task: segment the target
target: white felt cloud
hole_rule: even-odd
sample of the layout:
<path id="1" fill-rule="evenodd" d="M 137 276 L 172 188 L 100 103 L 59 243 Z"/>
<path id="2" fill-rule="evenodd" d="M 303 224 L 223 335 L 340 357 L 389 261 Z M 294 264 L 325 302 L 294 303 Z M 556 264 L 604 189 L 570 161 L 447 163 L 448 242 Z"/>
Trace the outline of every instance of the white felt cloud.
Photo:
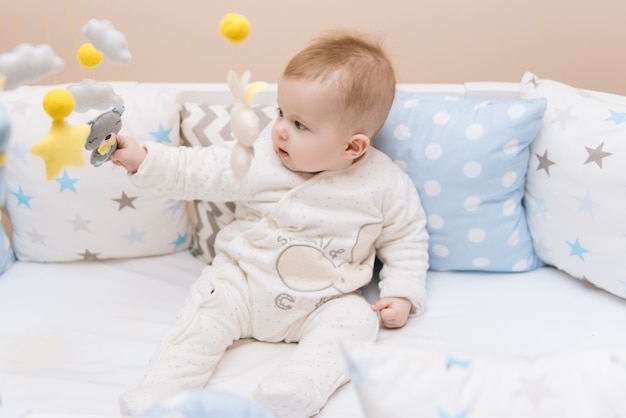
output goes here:
<path id="1" fill-rule="evenodd" d="M 131 55 L 127 47 L 125 38 L 123 34 L 114 28 L 112 24 L 106 20 L 91 19 L 81 30 L 82 35 L 98 50 L 104 54 L 113 64 L 128 64 L 131 59 Z"/>
<path id="2" fill-rule="evenodd" d="M 65 64 L 62 58 L 57 56 L 49 45 L 43 44 L 35 46 L 27 43 L 23 43 L 16 46 L 12 52 L 0 54 L 0 74 L 6 78 L 4 86 L 5 90 L 12 90 L 24 82 L 37 80 L 50 73 L 58 71 L 63 68 Z"/>
<path id="3" fill-rule="evenodd" d="M 92 109 L 100 110 L 104 110 L 110 107 L 118 107 L 123 105 L 123 100 L 114 90 L 109 84 L 104 83 L 100 83 L 90 79 L 84 79 L 81 83 L 68 86 L 67 90 L 73 95 L 75 102 L 75 111 L 82 113 Z"/>

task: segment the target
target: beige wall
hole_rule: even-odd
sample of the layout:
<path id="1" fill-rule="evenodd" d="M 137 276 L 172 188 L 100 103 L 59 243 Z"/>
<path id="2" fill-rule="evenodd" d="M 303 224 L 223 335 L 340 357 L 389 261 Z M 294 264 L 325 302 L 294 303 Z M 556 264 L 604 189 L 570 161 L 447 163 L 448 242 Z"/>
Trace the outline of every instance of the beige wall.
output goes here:
<path id="1" fill-rule="evenodd" d="M 427 1 L 411 0 L 177 0 L 0 0 L 0 52 L 8 52 L 18 43 L 50 43 L 67 64 L 62 71 L 44 79 L 42 83 L 75 82 L 87 77 L 102 81 L 116 80 L 214 82 L 224 81 L 228 69 L 251 70 L 254 78 L 274 82 L 290 56 L 322 30 L 339 27 L 363 30 L 381 36 L 395 63 L 399 82 L 519 81 L 524 71 L 529 70 L 544 78 L 554 79 L 585 88 L 626 94 L 626 0 L 431 0 Z M 126 37 L 133 59 L 128 66 L 115 66 L 106 61 L 93 71 L 82 68 L 75 59 L 76 50 L 83 41 L 79 30 L 89 18 L 109 19 Z M 252 29 L 248 40 L 236 46 L 226 41 L 219 34 L 219 23 L 223 15 L 231 11 L 245 14 L 250 20 Z"/>

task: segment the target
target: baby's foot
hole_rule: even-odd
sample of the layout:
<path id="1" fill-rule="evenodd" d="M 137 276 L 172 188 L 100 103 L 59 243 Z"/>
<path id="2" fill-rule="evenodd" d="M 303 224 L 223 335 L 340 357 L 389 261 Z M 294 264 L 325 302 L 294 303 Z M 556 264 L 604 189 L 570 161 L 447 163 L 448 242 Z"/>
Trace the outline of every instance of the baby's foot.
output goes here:
<path id="1" fill-rule="evenodd" d="M 305 376 L 294 374 L 281 373 L 275 374 L 263 380 L 256 389 L 253 395 L 256 401 L 270 409 L 280 418 L 307 418 L 312 416 L 319 412 L 324 405 L 326 400 L 319 389 L 315 384 L 313 380 Z"/>

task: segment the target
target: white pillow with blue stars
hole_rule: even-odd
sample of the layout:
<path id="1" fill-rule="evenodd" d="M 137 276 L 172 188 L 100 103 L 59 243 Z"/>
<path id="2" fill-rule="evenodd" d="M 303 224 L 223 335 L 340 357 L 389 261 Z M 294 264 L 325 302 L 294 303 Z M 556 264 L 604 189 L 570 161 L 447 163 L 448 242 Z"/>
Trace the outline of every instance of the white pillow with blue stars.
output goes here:
<path id="1" fill-rule="evenodd" d="M 373 141 L 373 145 L 387 154 L 406 171 L 413 181 L 420 195 L 427 217 L 427 226 L 430 236 L 429 260 L 431 270 L 517 272 L 532 270 L 542 264 L 534 252 L 522 203 L 530 145 L 538 132 L 546 104 L 544 99 L 520 99 L 487 101 L 398 91 L 386 123 Z"/>
<path id="2" fill-rule="evenodd" d="M 172 200 L 169 196 L 158 195 L 138 189 L 131 184 L 124 169 L 108 162 L 97 168 L 89 163 L 90 151 L 84 150 L 85 165 L 77 168 L 67 167 L 53 179 L 46 180 L 45 161 L 30 152 L 32 146 L 48 134 L 52 120 L 42 108 L 43 97 L 51 88 L 64 86 L 24 86 L 5 92 L 0 98 L 1 103 L 10 114 L 12 135 L 9 145 L 6 172 L 6 204 L 13 230 L 12 243 L 18 260 L 25 261 L 53 262 L 112 259 L 167 254 L 187 249 L 190 241 L 190 224 L 184 202 Z M 156 141 L 175 146 L 179 146 L 179 101 L 177 92 L 154 85 L 129 82 L 110 83 L 125 105 L 120 134 L 132 135 L 140 142 Z M 88 122 L 102 111 L 94 110 L 80 113 L 75 110 L 65 120 L 70 125 Z"/>
<path id="3" fill-rule="evenodd" d="M 626 392 L 626 351 L 579 350 L 524 357 L 516 357 L 443 353 L 399 346 L 362 343 L 345 349 L 352 380 L 367 418 L 412 417 L 445 418 L 554 418 L 626 417 L 626 404 L 623 397 Z"/>
<path id="4" fill-rule="evenodd" d="M 537 253 L 541 259 L 579 279 L 587 281 L 622 298 L 626 298 L 626 215 L 626 97 L 583 90 L 555 81 L 541 79 L 530 73 L 523 76 L 521 96 L 530 98 L 547 97 L 548 105 L 540 134 L 532 145 L 525 201 L 528 212 L 528 222 Z"/>

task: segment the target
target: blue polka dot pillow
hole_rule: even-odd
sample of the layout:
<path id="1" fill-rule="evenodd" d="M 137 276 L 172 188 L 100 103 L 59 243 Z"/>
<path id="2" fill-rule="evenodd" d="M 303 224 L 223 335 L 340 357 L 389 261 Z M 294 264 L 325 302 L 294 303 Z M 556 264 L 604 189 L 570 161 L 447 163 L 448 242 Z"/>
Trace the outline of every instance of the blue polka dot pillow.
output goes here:
<path id="1" fill-rule="evenodd" d="M 430 265 L 432 270 L 518 272 L 534 269 L 542 264 L 534 252 L 522 204 L 529 154 L 529 147 L 538 132 L 546 105 L 545 99 L 478 100 L 465 99 L 398 91 L 386 123 L 374 140 L 373 145 L 387 154 L 407 171 L 419 192 L 427 217 L 427 227 L 430 234 Z"/>
<path id="2" fill-rule="evenodd" d="M 11 131 L 6 168 L 6 205 L 12 227 L 12 243 L 17 258 L 22 261 L 54 262 L 109 259 L 159 255 L 185 250 L 189 247 L 191 226 L 184 202 L 172 200 L 169 196 L 159 195 L 134 187 L 128 179 L 125 170 L 110 163 L 95 168 L 89 162 L 89 151 L 84 150 L 86 163 L 81 167 L 67 167 L 53 179 L 46 180 L 44 160 L 30 153 L 31 147 L 49 132 L 52 120 L 42 108 L 43 97 L 53 86 L 22 86 L 0 95 L 0 103 L 10 115 Z M 145 83 L 118 82 L 110 84 L 125 104 L 120 133 L 134 136 L 139 142 L 155 141 L 174 146 L 179 146 L 179 101 L 177 91 Z M 102 111 L 93 110 L 81 113 L 75 109 L 65 120 L 71 125 L 86 123 Z"/>
<path id="3" fill-rule="evenodd" d="M 528 72 L 522 79 L 521 97 L 548 99 L 548 105 L 540 134 L 532 145 L 525 200 L 530 231 L 534 240 L 537 253 L 546 263 L 554 266 L 581 280 L 586 280 L 601 288 L 626 299 L 626 211 L 626 97 L 584 90 L 555 81 L 542 79 Z"/>

